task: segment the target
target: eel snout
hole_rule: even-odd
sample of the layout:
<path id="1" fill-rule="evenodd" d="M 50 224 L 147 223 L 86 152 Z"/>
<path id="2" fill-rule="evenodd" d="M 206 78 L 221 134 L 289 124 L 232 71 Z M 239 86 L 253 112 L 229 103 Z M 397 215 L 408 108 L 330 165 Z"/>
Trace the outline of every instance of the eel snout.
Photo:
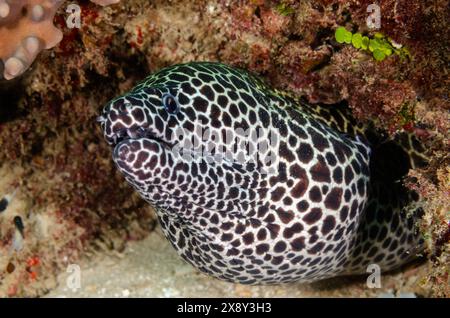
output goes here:
<path id="1" fill-rule="evenodd" d="M 101 116 L 97 119 L 101 124 L 106 141 L 113 147 L 122 141 L 128 139 L 137 139 L 145 137 L 149 137 L 153 135 L 152 132 L 147 123 L 148 123 L 145 113 L 140 107 L 135 106 L 125 98 L 119 98 L 105 106 L 104 110 Z"/>

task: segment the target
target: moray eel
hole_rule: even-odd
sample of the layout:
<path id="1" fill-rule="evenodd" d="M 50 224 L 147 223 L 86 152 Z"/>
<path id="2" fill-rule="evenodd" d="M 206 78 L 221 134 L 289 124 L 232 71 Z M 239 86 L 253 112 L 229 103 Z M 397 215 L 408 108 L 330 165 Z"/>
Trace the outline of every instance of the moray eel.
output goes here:
<path id="1" fill-rule="evenodd" d="M 310 105 L 304 100 L 271 88 L 257 77 L 244 70 L 233 68 L 219 63 L 194 62 L 165 68 L 150 76 L 129 92 L 109 102 L 99 118 L 106 140 L 113 148 L 113 160 L 126 179 L 155 209 L 165 235 L 183 259 L 203 272 L 223 280 L 248 284 L 264 284 L 297 281 L 308 282 L 343 275 L 365 274 L 369 264 L 377 264 L 382 271 L 394 269 L 413 259 L 422 248 L 423 241 L 417 231 L 416 222 L 422 213 L 418 195 L 403 187 L 401 181 L 408 169 L 424 162 L 423 150 L 413 136 L 401 135 L 395 139 L 385 138 L 368 125 L 357 124 L 345 106 Z"/>

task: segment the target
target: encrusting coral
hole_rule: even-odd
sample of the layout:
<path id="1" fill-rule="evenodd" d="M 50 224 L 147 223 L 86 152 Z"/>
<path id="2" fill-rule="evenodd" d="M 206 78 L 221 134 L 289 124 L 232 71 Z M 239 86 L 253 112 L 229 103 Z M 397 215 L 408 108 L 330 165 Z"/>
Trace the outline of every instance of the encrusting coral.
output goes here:
<path id="1" fill-rule="evenodd" d="M 65 0 L 0 0 L 0 58 L 4 64 L 4 78 L 8 80 L 12 79 L 22 74 L 33 62 L 38 54 L 44 49 L 49 49 L 57 45 L 63 39 L 63 33 L 53 25 L 53 20 L 56 12 Z M 120 2 L 120 0 L 93 0 L 94 3 L 104 6 Z"/>

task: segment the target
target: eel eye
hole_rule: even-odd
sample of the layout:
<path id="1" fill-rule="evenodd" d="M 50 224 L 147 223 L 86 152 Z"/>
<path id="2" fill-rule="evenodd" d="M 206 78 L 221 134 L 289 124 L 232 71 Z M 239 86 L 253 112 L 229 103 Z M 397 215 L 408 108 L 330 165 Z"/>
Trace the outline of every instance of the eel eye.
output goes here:
<path id="1" fill-rule="evenodd" d="M 168 93 L 163 95 L 162 100 L 164 107 L 169 114 L 175 115 L 179 112 L 180 108 L 179 104 L 175 97 L 172 95 Z"/>

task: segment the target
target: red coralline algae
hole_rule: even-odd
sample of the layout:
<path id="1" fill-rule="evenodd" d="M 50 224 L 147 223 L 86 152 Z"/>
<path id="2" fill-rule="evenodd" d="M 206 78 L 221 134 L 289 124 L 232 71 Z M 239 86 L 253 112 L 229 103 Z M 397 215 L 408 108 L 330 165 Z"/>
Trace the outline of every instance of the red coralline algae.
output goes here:
<path id="1" fill-rule="evenodd" d="M 289 17 L 281 15 L 275 8 L 264 8 L 260 10 L 260 15 L 264 32 L 266 32 L 268 36 L 273 36 L 277 35 L 281 36 L 285 30 L 289 29 L 290 23 L 293 21 Z"/>
<path id="2" fill-rule="evenodd" d="M 444 70 L 448 68 L 448 48 L 450 44 L 450 35 L 448 31 L 448 21 L 450 14 L 448 7 L 448 1 L 440 1 L 403 0 L 397 1 L 389 0 L 379 2 L 381 14 L 381 27 L 379 31 L 390 37 L 396 42 L 407 46 L 413 57 L 404 75 L 405 80 L 416 93 L 418 98 L 429 100 L 431 108 L 450 108 L 450 100 L 445 97 L 450 88 L 450 79 Z M 363 1 L 351 1 L 352 19 L 362 30 L 366 29 L 365 24 L 367 14 L 364 10 L 372 1 L 365 0 Z M 439 101 L 433 99 L 439 97 Z"/>

